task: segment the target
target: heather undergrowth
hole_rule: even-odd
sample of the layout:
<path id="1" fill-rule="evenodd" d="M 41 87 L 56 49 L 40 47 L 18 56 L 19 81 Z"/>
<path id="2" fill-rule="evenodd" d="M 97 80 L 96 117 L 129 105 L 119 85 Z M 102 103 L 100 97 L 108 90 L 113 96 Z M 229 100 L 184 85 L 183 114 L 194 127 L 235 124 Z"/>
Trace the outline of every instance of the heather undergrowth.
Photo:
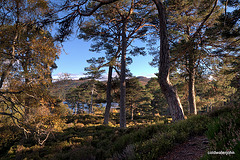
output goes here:
<path id="1" fill-rule="evenodd" d="M 224 159 L 229 160 L 229 159 L 233 160 L 240 159 L 240 106 L 231 106 L 231 108 L 226 108 L 215 113 L 211 114 L 214 118 L 210 124 L 208 125 L 208 129 L 206 133 L 207 136 L 210 141 L 208 153 L 206 153 L 204 157 L 201 159 L 208 159 L 212 160 L 217 159 Z M 211 152 L 215 152 L 216 153 L 211 153 Z"/>
<path id="2" fill-rule="evenodd" d="M 3 133 L 7 132 L 11 135 L 5 134 L 1 134 L 1 159 L 50 159 L 54 160 L 77 159 L 81 160 L 94 159 L 156 159 L 160 156 L 170 152 L 174 145 L 183 143 L 185 141 L 189 138 L 194 136 L 206 134 L 210 141 L 210 150 L 231 150 L 235 152 L 235 155 L 231 157 L 222 155 L 221 158 L 238 158 L 239 154 L 239 126 L 240 121 L 239 108 L 230 106 L 230 107 L 219 110 L 209 114 L 191 116 L 186 120 L 175 123 L 166 123 L 170 120 L 165 117 L 152 118 L 136 117 L 135 121 L 128 121 L 128 128 L 124 129 L 119 129 L 117 120 L 113 120 L 118 116 L 112 118 L 109 126 L 102 125 L 103 120 L 103 116 L 99 115 L 75 115 L 70 117 L 66 117 L 66 123 L 62 132 L 52 133 L 45 145 L 41 146 L 36 145 L 29 139 L 24 139 L 1 127 L 1 132 Z M 215 159 L 219 157 L 205 154 L 205 159 Z"/>

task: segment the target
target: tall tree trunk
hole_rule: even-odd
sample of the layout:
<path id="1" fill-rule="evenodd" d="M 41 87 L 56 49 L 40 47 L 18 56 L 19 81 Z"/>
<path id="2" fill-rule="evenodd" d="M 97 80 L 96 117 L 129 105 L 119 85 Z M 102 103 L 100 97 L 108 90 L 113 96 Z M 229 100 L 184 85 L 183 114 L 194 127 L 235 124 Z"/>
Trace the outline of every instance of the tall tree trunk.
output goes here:
<path id="1" fill-rule="evenodd" d="M 26 119 L 28 119 L 30 112 L 30 105 L 31 97 L 27 96 L 25 98 L 25 113 Z M 27 87 L 29 82 L 30 82 L 28 78 L 26 77 L 25 78 L 25 87 Z M 25 77 L 26 75 L 27 77 L 27 73 L 25 73 Z M 24 71 L 27 72 L 27 70 Z"/>
<path id="2" fill-rule="evenodd" d="M 75 113 L 73 114 L 77 114 L 78 110 L 78 107 L 76 102 L 75 105 Z"/>
<path id="3" fill-rule="evenodd" d="M 131 105 L 131 118 L 132 122 L 134 118 L 134 111 L 132 103 Z"/>
<path id="4" fill-rule="evenodd" d="M 195 63 L 193 53 L 194 53 L 193 51 L 191 55 L 191 53 L 188 55 L 189 59 L 189 103 L 190 113 L 193 114 L 197 114 L 196 104 L 195 97 Z M 200 25 L 197 29 L 195 33 L 192 36 L 191 35 L 189 40 L 193 42 L 196 36 L 197 36 L 204 26 L 205 23 L 210 17 L 214 12 L 215 8 L 216 9 L 218 2 L 218 0 L 215 0 L 213 6 L 213 7 L 210 12 L 203 20 Z M 188 35 L 190 35 L 189 32 L 188 30 Z"/>
<path id="5" fill-rule="evenodd" d="M 91 98 L 90 107 L 90 111 L 88 112 L 93 113 L 93 93 L 94 89 L 92 87 L 91 94 Z"/>
<path id="6" fill-rule="evenodd" d="M 109 116 L 111 105 L 112 98 L 111 94 L 112 82 L 111 84 L 112 80 L 112 76 L 113 66 L 110 65 L 109 68 L 108 76 L 107 87 L 107 104 L 105 109 L 104 120 L 103 124 L 108 124 L 109 120 Z"/>
<path id="7" fill-rule="evenodd" d="M 159 71 L 159 81 L 163 94 L 164 94 L 168 104 L 172 118 L 173 121 L 176 121 L 185 119 L 184 116 L 184 112 L 179 98 L 175 88 L 174 88 L 169 80 L 170 64 L 170 56 L 168 39 L 166 22 L 167 20 L 166 14 L 166 10 L 163 4 L 160 0 L 153 0 L 156 5 L 158 12 L 160 27 L 160 52 Z"/>
<path id="8" fill-rule="evenodd" d="M 196 116 L 197 112 L 196 104 L 195 95 L 195 67 L 194 62 L 195 64 L 193 57 L 193 56 L 190 52 L 189 57 L 189 80 L 188 84 L 189 88 L 188 87 L 189 91 L 188 89 L 189 93 L 189 98 L 188 96 L 189 104 L 190 114 L 195 114 Z"/>
<path id="9" fill-rule="evenodd" d="M 126 110 L 125 112 L 126 104 L 126 79 L 125 81 L 126 75 L 126 50 L 127 46 L 126 29 L 126 19 L 123 19 L 122 28 L 122 48 L 121 63 L 121 67 L 120 84 L 120 128 L 125 128 L 126 126 Z"/>

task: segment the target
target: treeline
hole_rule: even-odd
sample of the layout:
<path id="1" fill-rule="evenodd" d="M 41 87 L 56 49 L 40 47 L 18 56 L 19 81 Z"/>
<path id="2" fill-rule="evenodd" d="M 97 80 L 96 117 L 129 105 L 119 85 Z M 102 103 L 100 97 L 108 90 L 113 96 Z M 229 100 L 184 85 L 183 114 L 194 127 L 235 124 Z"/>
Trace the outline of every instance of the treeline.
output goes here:
<path id="1" fill-rule="evenodd" d="M 134 115 L 151 116 L 170 116 L 170 114 L 166 100 L 164 96 L 161 91 L 159 83 L 157 78 L 150 78 L 145 86 L 137 77 L 129 77 L 126 81 L 126 105 L 127 117 L 133 120 Z M 230 86 L 231 81 L 226 80 L 228 75 L 225 75 L 225 78 L 221 78 L 222 81 L 214 79 L 207 77 L 198 77 L 197 80 L 198 83 L 195 86 L 197 91 L 196 98 L 196 102 L 198 114 L 200 113 L 209 112 L 227 103 L 237 101 L 237 99 L 232 95 L 236 95 L 236 88 Z M 105 108 L 102 108 L 102 103 L 106 104 L 106 94 L 107 86 L 106 82 L 102 81 L 94 80 L 96 81 L 88 81 L 84 82 L 80 85 L 78 87 L 74 87 L 66 91 L 65 100 L 72 110 L 73 109 L 75 114 L 79 113 L 95 113 L 102 114 L 105 112 Z M 189 103 L 188 94 L 186 90 L 188 84 L 186 80 L 178 73 L 174 75 L 177 79 L 173 80 L 173 84 L 178 91 L 179 96 L 184 107 L 185 114 L 190 116 L 190 109 L 188 103 Z M 112 90 L 111 94 L 112 96 L 112 103 L 114 102 L 119 104 L 120 86 L 119 78 L 115 77 L 112 82 Z M 114 108 L 117 113 L 119 108 Z M 71 80 L 67 82 L 71 84 Z M 227 85 L 222 85 L 223 82 Z"/>

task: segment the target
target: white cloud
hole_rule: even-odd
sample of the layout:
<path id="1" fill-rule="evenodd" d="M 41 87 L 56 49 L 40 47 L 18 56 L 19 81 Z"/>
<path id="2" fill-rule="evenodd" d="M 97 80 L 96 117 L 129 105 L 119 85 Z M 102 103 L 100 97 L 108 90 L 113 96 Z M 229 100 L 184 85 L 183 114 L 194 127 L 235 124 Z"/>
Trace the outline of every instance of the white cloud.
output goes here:
<path id="1" fill-rule="evenodd" d="M 85 77 L 85 75 L 83 75 L 83 73 L 78 74 L 66 73 L 69 74 L 69 78 L 73 80 L 77 80 L 82 77 Z M 61 75 L 65 74 L 61 72 L 53 75 L 52 74 L 52 78 L 55 80 L 60 79 Z"/>
<path id="2" fill-rule="evenodd" d="M 79 80 L 79 78 L 87 77 L 82 73 L 77 74 L 71 73 L 66 73 L 69 74 L 70 79 L 75 80 Z M 141 73 L 141 75 L 133 75 L 137 77 L 138 76 L 143 76 L 148 78 L 155 77 L 157 76 L 153 73 L 150 74 L 146 73 Z M 65 74 L 61 72 L 53 75 L 52 74 L 52 78 L 55 80 L 56 80 L 60 79 L 61 75 Z M 98 80 L 102 81 L 107 81 L 108 77 L 108 73 L 106 73 L 102 75 L 101 79 Z M 113 72 L 112 77 L 115 77 L 119 75 L 115 72 Z"/>
<path id="3" fill-rule="evenodd" d="M 153 73 L 151 74 L 147 74 L 144 76 L 148 78 L 157 77 L 154 73 Z"/>
<path id="4" fill-rule="evenodd" d="M 101 79 L 98 80 L 102 81 L 107 81 L 108 77 L 108 73 L 106 73 L 102 75 Z M 113 72 L 112 75 L 112 77 L 115 77 L 119 75 L 115 72 Z"/>

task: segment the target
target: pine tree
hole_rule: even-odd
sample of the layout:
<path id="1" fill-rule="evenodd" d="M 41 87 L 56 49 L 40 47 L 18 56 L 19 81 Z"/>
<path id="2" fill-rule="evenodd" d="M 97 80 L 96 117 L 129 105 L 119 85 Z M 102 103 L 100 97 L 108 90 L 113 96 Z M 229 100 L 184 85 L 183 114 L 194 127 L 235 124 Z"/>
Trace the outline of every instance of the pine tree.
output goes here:
<path id="1" fill-rule="evenodd" d="M 221 9 L 217 5 L 217 1 L 213 0 L 206 3 L 206 1 L 189 1 L 187 0 L 179 2 L 170 0 L 166 2 L 168 7 L 169 15 L 169 25 L 171 36 L 171 42 L 172 58 L 177 62 L 181 61 L 182 62 L 175 65 L 183 65 L 182 71 L 187 73 L 188 89 L 189 96 L 188 97 L 189 105 L 189 109 L 191 114 L 197 114 L 196 98 L 195 81 L 196 76 L 197 68 L 207 55 L 204 50 L 205 46 L 206 47 L 204 43 L 202 43 L 206 37 L 204 35 L 204 30 L 208 27 L 213 26 L 216 22 L 216 20 L 221 13 Z"/>
<path id="2" fill-rule="evenodd" d="M 235 87 L 236 91 L 233 96 L 231 100 L 236 101 L 233 99 L 239 99 L 239 62 L 239 53 L 240 49 L 239 47 L 240 27 L 239 23 L 240 17 L 240 8 L 239 10 L 240 2 L 237 0 L 220 0 L 225 9 L 225 11 L 219 18 L 217 23 L 212 27 L 206 30 L 206 34 L 209 38 L 204 42 L 213 45 L 215 40 L 221 43 L 215 45 L 215 49 L 212 55 L 218 57 L 219 64 L 217 67 L 216 65 L 217 71 L 214 75 L 214 79 L 219 79 L 219 84 L 222 83 L 222 88 L 224 88 L 226 92 L 229 91 L 228 98 L 235 89 L 231 87 Z M 220 72 L 222 74 L 217 76 Z M 232 8 L 229 10 L 228 12 L 228 8 Z M 224 93 L 224 94 L 226 98 L 226 93 Z M 229 80 L 231 82 L 229 85 Z M 226 82 L 223 80 L 226 79 Z"/>
<path id="3" fill-rule="evenodd" d="M 83 83 L 77 87 L 75 88 L 71 88 L 66 95 L 66 100 L 69 105 L 70 103 L 71 108 L 74 109 L 75 107 L 75 113 L 79 113 L 85 109 L 85 107 L 83 106 L 87 105 L 88 107 L 89 113 L 94 113 L 93 108 L 93 106 L 97 103 L 101 103 L 106 101 L 102 100 L 105 98 L 104 92 L 107 90 L 105 90 L 106 86 L 102 82 L 95 80 L 90 80 L 88 81 Z M 80 111 L 79 108 L 82 108 Z"/>
<path id="4" fill-rule="evenodd" d="M 93 113 L 93 106 L 92 108 L 93 102 L 93 95 L 95 91 L 96 93 L 96 90 L 95 81 L 100 78 L 101 78 L 102 73 L 106 72 L 104 71 L 106 70 L 100 69 L 102 65 L 105 61 L 104 57 L 101 57 L 97 59 L 95 58 L 93 58 L 89 60 L 86 61 L 91 64 L 90 65 L 90 66 L 85 68 L 85 72 L 86 71 L 88 72 L 84 74 L 89 76 L 83 79 L 90 79 L 91 87 L 91 97 L 90 110 L 89 108 L 90 113 Z"/>
<path id="5" fill-rule="evenodd" d="M 143 86 L 142 86 L 137 78 L 130 78 L 132 79 L 127 79 L 126 86 L 126 106 L 130 107 L 129 110 L 130 110 L 131 120 L 135 119 L 134 118 L 134 113 L 140 104 L 141 100 L 142 99 L 144 95 L 143 94 L 143 90 L 144 90 Z"/>
<path id="6" fill-rule="evenodd" d="M 150 94 L 154 97 L 151 100 L 151 105 L 152 109 L 151 110 L 153 116 L 157 113 L 161 114 L 162 115 L 166 115 L 167 113 L 167 103 L 165 99 L 163 93 L 162 95 L 161 91 L 157 78 L 151 78 L 148 82 L 146 86 L 147 91 L 151 93 Z"/>
<path id="7" fill-rule="evenodd" d="M 134 1 L 130 1 L 126 4 L 120 1 L 108 6 L 103 7 L 97 11 L 93 15 L 95 16 L 93 20 L 87 22 L 82 24 L 80 38 L 97 40 L 99 41 L 94 47 L 94 51 L 98 51 L 102 49 L 109 51 L 108 56 L 110 52 L 116 54 L 111 57 L 115 59 L 119 56 L 119 52 L 121 49 L 121 71 L 120 75 L 121 79 L 120 84 L 121 88 L 120 101 L 120 117 L 121 127 L 126 127 L 125 101 L 126 91 L 126 62 L 128 58 L 126 57 L 127 51 L 133 41 L 138 38 L 139 39 L 145 40 L 144 35 L 148 32 L 147 27 L 151 24 L 147 24 L 147 16 L 151 15 L 152 7 L 147 15 L 144 15 L 143 10 L 149 8 L 148 3 L 141 1 L 134 3 Z M 135 55 L 139 53 L 143 55 L 145 54 L 144 48 L 134 46 L 128 54 Z M 138 11 L 138 14 L 135 13 Z M 95 46 L 99 46 L 97 48 Z"/>

